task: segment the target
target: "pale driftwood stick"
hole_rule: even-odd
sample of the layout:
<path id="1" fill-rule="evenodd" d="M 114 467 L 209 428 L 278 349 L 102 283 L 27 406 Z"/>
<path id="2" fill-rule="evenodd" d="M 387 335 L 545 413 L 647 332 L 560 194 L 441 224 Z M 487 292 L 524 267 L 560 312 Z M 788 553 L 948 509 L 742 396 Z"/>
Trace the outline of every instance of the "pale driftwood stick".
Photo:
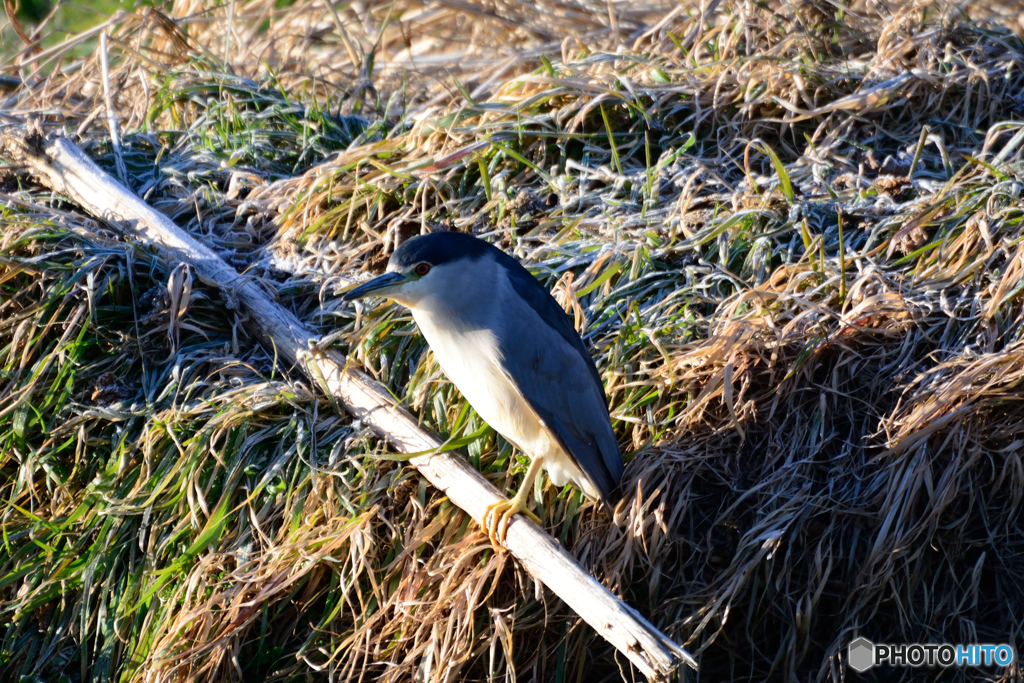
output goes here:
<path id="1" fill-rule="evenodd" d="M 13 164 L 25 166 L 47 186 L 73 200 L 91 214 L 156 248 L 169 263 L 189 263 L 201 278 L 216 285 L 245 308 L 255 331 L 288 365 L 298 367 L 317 384 L 339 399 L 356 418 L 363 421 L 401 453 L 432 451 L 442 445 L 441 439 L 421 429 L 409 413 L 397 405 L 384 388 L 360 370 L 345 370 L 345 357 L 333 351 L 312 352 L 316 339 L 294 315 L 276 304 L 260 286 L 237 272 L 207 248 L 106 174 L 66 137 L 44 139 L 40 132 L 20 130 L 0 137 L 0 153 Z M 545 584 L 652 681 L 669 678 L 682 662 L 697 668 L 691 656 L 593 578 L 555 540 L 527 518 L 517 514 L 507 530 L 506 546 L 531 575 Z M 501 499 L 499 492 L 463 459 L 447 452 L 414 457 L 408 462 L 479 523 L 487 506 Z"/>

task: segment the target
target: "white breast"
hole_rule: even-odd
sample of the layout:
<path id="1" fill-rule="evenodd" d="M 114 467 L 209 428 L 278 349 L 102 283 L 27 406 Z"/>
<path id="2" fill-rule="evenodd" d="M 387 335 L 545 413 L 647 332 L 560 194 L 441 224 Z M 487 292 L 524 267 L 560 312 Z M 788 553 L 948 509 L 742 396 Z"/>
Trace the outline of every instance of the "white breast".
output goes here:
<path id="1" fill-rule="evenodd" d="M 488 424 L 515 444 L 528 451 L 537 437 L 538 426 L 531 410 L 502 371 L 496 342 L 490 330 L 479 329 L 471 330 L 460 329 L 457 324 L 441 319 L 429 312 L 413 310 L 414 318 L 447 377 L 454 383 L 477 412 Z"/>

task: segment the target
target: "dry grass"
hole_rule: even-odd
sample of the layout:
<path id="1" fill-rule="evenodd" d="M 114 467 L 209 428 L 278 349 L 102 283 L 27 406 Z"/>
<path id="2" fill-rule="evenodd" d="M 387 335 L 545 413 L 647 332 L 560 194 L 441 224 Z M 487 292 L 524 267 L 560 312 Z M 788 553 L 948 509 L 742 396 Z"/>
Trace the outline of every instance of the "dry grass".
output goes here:
<path id="1" fill-rule="evenodd" d="M 965 11 L 941 4 L 754 3 L 737 0 L 637 8 L 625 1 L 356 3 L 332 12 L 319 0 L 277 9 L 269 0 L 215 4 L 196 1 L 115 17 L 109 25 L 109 84 L 132 188 L 247 271 L 378 377 L 501 487 L 515 486 L 523 468 L 511 448 L 483 426 L 440 372 L 403 309 L 340 305 L 335 291 L 383 264 L 396 242 L 419 231 L 452 228 L 488 236 L 523 259 L 573 314 L 604 375 L 627 465 L 626 498 L 611 520 L 572 490 L 538 489 L 535 501 L 551 532 L 602 580 L 701 657 L 701 679 L 839 680 L 845 676 L 845 645 L 857 634 L 879 642 L 1009 642 L 1021 651 L 1024 583 L 1022 424 L 1024 51 L 1014 8 L 994 3 Z M 0 262 L 0 609 L 5 625 L 0 661 L 4 680 L 207 680 L 566 681 L 631 679 L 627 664 L 487 541 L 474 524 L 329 402 L 285 372 L 245 332 L 243 316 L 187 271 L 164 264 L 15 172 L 4 176 Z M 48 52 L 26 49 L 4 71 L 23 84 L 5 93 L 3 122 L 30 115 L 74 134 L 113 174 L 117 166 L 105 113 L 103 69 L 95 33 Z M 972 680 L 1018 680 L 1018 664 L 956 672 Z"/>

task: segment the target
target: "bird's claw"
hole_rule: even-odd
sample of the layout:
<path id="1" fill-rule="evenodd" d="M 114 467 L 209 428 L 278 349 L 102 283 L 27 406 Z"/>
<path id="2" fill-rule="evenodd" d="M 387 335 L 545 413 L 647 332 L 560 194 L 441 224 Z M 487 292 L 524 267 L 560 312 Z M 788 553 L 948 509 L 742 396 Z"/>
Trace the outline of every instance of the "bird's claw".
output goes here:
<path id="1" fill-rule="evenodd" d="M 542 524 L 542 520 L 526 506 L 526 502 L 517 496 L 511 500 L 502 500 L 487 506 L 481 525 L 493 545 L 503 545 L 506 537 L 508 528 L 515 514 L 520 513 L 524 514 L 537 523 Z"/>

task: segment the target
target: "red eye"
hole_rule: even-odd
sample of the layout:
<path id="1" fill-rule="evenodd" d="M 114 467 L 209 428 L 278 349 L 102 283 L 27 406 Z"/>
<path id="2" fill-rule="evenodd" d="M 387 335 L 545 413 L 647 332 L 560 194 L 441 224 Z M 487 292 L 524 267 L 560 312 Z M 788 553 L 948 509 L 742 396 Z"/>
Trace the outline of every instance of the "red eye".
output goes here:
<path id="1" fill-rule="evenodd" d="M 430 271 L 431 267 L 428 263 L 419 263 L 415 268 L 415 273 L 421 277 L 426 275 Z"/>

